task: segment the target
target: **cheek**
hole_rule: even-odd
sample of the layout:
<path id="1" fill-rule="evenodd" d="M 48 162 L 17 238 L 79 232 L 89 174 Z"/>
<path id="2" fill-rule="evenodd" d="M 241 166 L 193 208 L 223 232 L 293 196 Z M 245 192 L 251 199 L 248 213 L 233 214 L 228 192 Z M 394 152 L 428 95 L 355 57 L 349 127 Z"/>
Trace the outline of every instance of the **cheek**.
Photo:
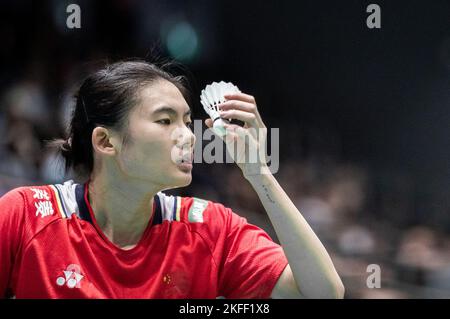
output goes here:
<path id="1" fill-rule="evenodd" d="M 134 140 L 134 142 L 127 145 L 124 150 L 122 159 L 125 166 L 129 168 L 135 167 L 140 168 L 144 167 L 150 169 L 157 169 L 171 164 L 171 152 L 172 146 L 169 141 L 155 140 L 151 141 L 145 140 Z"/>

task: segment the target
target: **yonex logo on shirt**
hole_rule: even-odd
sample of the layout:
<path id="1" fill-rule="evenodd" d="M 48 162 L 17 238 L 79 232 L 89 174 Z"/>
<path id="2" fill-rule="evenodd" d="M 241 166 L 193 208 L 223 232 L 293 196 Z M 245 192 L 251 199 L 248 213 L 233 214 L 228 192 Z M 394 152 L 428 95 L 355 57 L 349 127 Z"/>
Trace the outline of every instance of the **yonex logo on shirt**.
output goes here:
<path id="1" fill-rule="evenodd" d="M 62 286 L 66 285 L 67 287 L 71 289 L 76 288 L 80 288 L 81 287 L 80 283 L 81 281 L 84 277 L 85 276 L 81 275 L 81 270 L 80 266 L 75 264 L 70 264 L 64 272 L 63 270 L 64 276 L 57 277 L 56 283 L 58 286 Z"/>

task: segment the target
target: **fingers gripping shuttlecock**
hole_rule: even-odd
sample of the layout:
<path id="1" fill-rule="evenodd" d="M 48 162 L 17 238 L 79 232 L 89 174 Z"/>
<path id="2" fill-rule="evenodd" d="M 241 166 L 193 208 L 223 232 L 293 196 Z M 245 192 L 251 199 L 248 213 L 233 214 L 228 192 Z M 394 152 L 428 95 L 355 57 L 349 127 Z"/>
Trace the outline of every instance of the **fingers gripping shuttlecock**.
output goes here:
<path id="1" fill-rule="evenodd" d="M 214 82 L 206 86 L 201 92 L 200 101 L 203 106 L 205 111 L 209 115 L 213 122 L 213 128 L 216 134 L 220 136 L 225 136 L 226 132 L 224 125 L 227 120 L 220 118 L 219 110 L 218 105 L 226 101 L 223 95 L 230 94 L 239 93 L 241 92 L 238 87 L 229 82 L 222 81 L 218 83 Z"/>

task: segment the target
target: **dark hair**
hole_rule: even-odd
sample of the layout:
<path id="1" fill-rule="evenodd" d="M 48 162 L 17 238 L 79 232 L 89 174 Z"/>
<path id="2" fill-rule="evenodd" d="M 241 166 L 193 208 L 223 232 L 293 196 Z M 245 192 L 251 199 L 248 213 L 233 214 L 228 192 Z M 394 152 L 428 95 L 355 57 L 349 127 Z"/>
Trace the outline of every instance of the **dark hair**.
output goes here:
<path id="1" fill-rule="evenodd" d="M 68 131 L 67 138 L 54 140 L 50 142 L 48 146 L 57 148 L 65 160 L 65 167 L 66 173 L 72 168 L 78 177 L 88 177 L 93 170 L 94 160 L 91 139 L 93 129 L 98 126 L 113 128 L 120 131 L 127 129 L 126 120 L 130 110 L 139 102 L 139 92 L 145 86 L 157 80 L 164 79 L 175 85 L 180 91 L 189 105 L 190 99 L 185 76 L 175 76 L 164 70 L 175 65 L 171 62 L 161 66 L 143 61 L 122 61 L 108 65 L 85 78 L 75 96 L 76 101 Z"/>

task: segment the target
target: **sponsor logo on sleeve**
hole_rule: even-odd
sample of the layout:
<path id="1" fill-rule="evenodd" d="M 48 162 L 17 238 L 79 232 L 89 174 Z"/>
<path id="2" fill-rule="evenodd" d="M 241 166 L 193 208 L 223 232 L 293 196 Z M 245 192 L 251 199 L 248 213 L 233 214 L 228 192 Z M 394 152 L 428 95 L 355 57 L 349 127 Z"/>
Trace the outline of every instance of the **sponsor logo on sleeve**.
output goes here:
<path id="1" fill-rule="evenodd" d="M 203 221 L 203 214 L 208 204 L 208 201 L 202 200 L 203 199 L 194 198 L 193 204 L 191 206 L 188 213 L 188 218 L 190 222 L 198 222 L 202 223 Z"/>
<path id="2" fill-rule="evenodd" d="M 33 193 L 34 205 L 36 209 L 35 213 L 36 217 L 39 216 L 42 218 L 49 216 L 54 214 L 54 210 L 48 194 L 47 191 L 40 189 L 34 188 L 30 188 L 30 190 L 34 192 Z"/>

